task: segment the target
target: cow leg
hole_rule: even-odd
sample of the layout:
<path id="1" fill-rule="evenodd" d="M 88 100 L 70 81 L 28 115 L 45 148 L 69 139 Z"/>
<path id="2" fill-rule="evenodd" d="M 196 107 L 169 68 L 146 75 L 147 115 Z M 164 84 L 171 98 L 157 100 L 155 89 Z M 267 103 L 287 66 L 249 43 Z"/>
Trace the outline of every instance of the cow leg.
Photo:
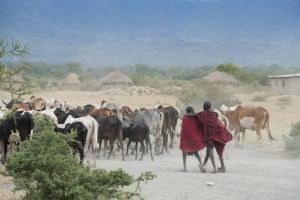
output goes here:
<path id="1" fill-rule="evenodd" d="M 145 146 L 143 140 L 141 143 L 142 151 L 142 152 L 141 156 L 140 161 L 144 158 L 143 157 L 145 150 Z"/>
<path id="2" fill-rule="evenodd" d="M 80 164 L 83 164 L 84 153 L 84 149 L 81 144 L 80 146 L 79 144 L 78 153 L 79 151 L 80 160 Z"/>
<path id="3" fill-rule="evenodd" d="M 166 137 L 165 137 L 165 151 L 166 151 L 166 153 L 169 153 L 169 149 L 168 149 L 168 135 L 166 134 Z M 172 144 L 172 148 L 173 148 L 173 144 Z M 173 139 L 174 139 L 174 136 L 173 136 Z M 171 139 L 172 140 L 172 139 Z M 172 141 L 171 141 L 172 142 Z"/>
<path id="4" fill-rule="evenodd" d="M 100 154 L 102 142 L 102 138 L 100 138 L 99 141 L 99 145 L 98 156 L 96 157 L 100 157 Z"/>
<path id="5" fill-rule="evenodd" d="M 131 147 L 131 155 L 134 155 L 135 149 L 135 147 Z"/>
<path id="6" fill-rule="evenodd" d="M 168 148 L 168 137 L 167 133 L 164 133 L 163 138 L 163 144 L 162 149 L 160 153 L 163 154 L 163 150 L 165 149 L 166 153 L 169 153 Z"/>
<path id="7" fill-rule="evenodd" d="M 114 143 L 113 139 L 110 139 L 109 141 L 110 149 L 108 157 L 109 160 L 111 158 L 112 150 L 113 152 Z"/>
<path id="8" fill-rule="evenodd" d="M 5 142 L 3 141 L 1 141 L 1 155 L 2 153 L 1 159 L 1 163 L 4 164 L 5 162 L 5 148 L 4 150 L 5 146 L 4 148 L 5 144 Z"/>
<path id="9" fill-rule="evenodd" d="M 136 154 L 135 155 L 135 160 L 137 160 L 137 152 L 138 146 L 138 142 L 136 142 L 135 147 Z"/>
<path id="10" fill-rule="evenodd" d="M 159 150 L 158 141 L 159 143 L 158 138 L 156 138 L 155 141 L 155 146 L 154 151 L 155 155 L 159 155 Z"/>
<path id="11" fill-rule="evenodd" d="M 162 148 L 159 154 L 163 154 L 164 145 L 163 143 Z"/>
<path id="12" fill-rule="evenodd" d="M 125 161 L 124 151 L 123 146 L 123 139 L 122 135 L 123 137 L 122 128 L 119 129 L 118 140 L 120 144 L 122 155 L 122 160 Z"/>
<path id="13" fill-rule="evenodd" d="M 154 161 L 152 150 L 152 147 L 149 136 L 146 138 L 146 142 L 147 146 L 149 146 L 151 156 L 151 160 Z"/>
<path id="14" fill-rule="evenodd" d="M 241 148 L 245 147 L 244 146 L 245 136 L 246 130 L 243 130 L 242 133 L 242 143 Z"/>
<path id="15" fill-rule="evenodd" d="M 260 126 L 259 128 L 257 125 L 256 129 L 257 137 L 257 143 L 261 143 L 262 139 Z"/>
<path id="16" fill-rule="evenodd" d="M 108 147 L 107 142 L 109 141 L 105 139 L 104 142 L 103 156 L 105 157 L 106 155 L 106 150 Z"/>
<path id="17" fill-rule="evenodd" d="M 2 153 L 2 163 L 3 165 L 6 161 L 7 150 L 8 142 L 6 141 L 2 141 L 2 150 L 3 148 Z"/>
<path id="18" fill-rule="evenodd" d="M 131 141 L 130 139 L 127 144 L 126 155 L 127 156 L 129 156 L 128 151 Z"/>
<path id="19" fill-rule="evenodd" d="M 147 142 L 146 141 L 146 145 L 145 154 L 149 153 L 149 146 Z"/>
<path id="20" fill-rule="evenodd" d="M 240 142 L 240 138 L 239 133 L 240 132 L 236 131 L 234 133 L 235 147 L 238 147 Z"/>
<path id="21" fill-rule="evenodd" d="M 170 141 L 169 148 L 173 149 L 173 143 L 175 135 L 175 129 L 174 131 L 172 127 L 172 130 L 170 132 Z"/>

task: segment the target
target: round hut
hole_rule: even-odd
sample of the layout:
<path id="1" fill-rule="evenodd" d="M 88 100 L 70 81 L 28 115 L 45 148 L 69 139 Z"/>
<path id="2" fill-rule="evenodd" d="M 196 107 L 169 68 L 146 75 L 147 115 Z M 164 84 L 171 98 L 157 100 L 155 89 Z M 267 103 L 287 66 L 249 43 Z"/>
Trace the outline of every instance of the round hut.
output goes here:
<path id="1" fill-rule="evenodd" d="M 111 72 L 100 79 L 101 86 L 106 88 L 109 87 L 124 87 L 133 85 L 133 81 L 128 76 L 121 72 L 117 70 Z"/>
<path id="2" fill-rule="evenodd" d="M 64 90 L 80 90 L 81 83 L 79 79 L 78 80 L 78 76 L 74 73 L 70 73 L 65 79 L 62 83 L 60 88 Z"/>
<path id="3" fill-rule="evenodd" d="M 223 72 L 217 71 L 214 72 L 209 74 L 203 77 L 202 79 L 207 81 L 211 83 L 230 84 L 235 85 L 236 85 L 240 82 L 234 77 Z"/>

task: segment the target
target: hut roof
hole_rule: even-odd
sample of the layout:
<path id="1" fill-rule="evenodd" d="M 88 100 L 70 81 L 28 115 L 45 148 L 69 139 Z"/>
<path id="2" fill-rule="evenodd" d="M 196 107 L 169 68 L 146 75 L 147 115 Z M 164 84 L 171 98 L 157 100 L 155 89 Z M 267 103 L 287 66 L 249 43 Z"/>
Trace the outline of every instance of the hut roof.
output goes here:
<path id="1" fill-rule="evenodd" d="M 207 75 L 202 78 L 203 79 L 209 82 L 222 83 L 237 84 L 238 82 L 238 80 L 232 76 L 227 74 L 223 72 L 217 71 L 214 72 Z"/>
<path id="2" fill-rule="evenodd" d="M 121 72 L 117 70 L 113 71 L 106 75 L 100 79 L 100 82 L 105 85 L 106 84 L 133 84 L 133 82 L 128 76 Z"/>
<path id="3" fill-rule="evenodd" d="M 281 75 L 277 75 L 267 76 L 270 78 L 289 78 L 296 77 L 300 77 L 300 73 L 295 73 L 297 74 L 289 74 Z"/>
<path id="4" fill-rule="evenodd" d="M 81 84 L 79 78 L 78 80 L 78 76 L 74 73 L 72 73 L 68 74 L 68 75 L 63 82 L 65 84 L 70 84 L 79 85 Z"/>

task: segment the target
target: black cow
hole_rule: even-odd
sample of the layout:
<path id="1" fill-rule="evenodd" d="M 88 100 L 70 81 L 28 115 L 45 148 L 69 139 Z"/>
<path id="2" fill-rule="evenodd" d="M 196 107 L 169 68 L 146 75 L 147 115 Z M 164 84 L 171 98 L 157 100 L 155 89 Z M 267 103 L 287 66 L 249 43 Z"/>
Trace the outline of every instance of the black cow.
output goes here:
<path id="1" fill-rule="evenodd" d="M 173 139 L 174 141 L 176 127 L 179 115 L 178 111 L 172 106 L 168 106 L 163 108 L 169 112 L 170 122 L 170 142 L 169 146 L 172 150 L 173 146 Z"/>
<path id="2" fill-rule="evenodd" d="M 160 112 L 163 112 L 164 116 L 164 119 L 162 127 L 161 133 L 163 140 L 162 148 L 160 152 L 160 154 L 162 154 L 165 152 L 163 151 L 165 148 L 166 153 L 169 153 L 168 146 L 168 133 L 171 133 L 172 132 L 171 121 L 171 117 L 169 111 L 165 109 L 164 109 Z"/>
<path id="3" fill-rule="evenodd" d="M 150 133 L 149 128 L 146 123 L 142 122 L 134 122 L 134 123 L 129 126 L 131 127 L 127 127 L 123 128 L 123 139 L 128 138 L 129 140 L 127 144 L 126 156 L 127 155 L 128 157 L 128 150 L 129 146 L 132 141 L 136 143 L 135 149 L 136 153 L 135 158 L 137 161 L 137 152 L 138 142 L 142 143 L 141 144 L 142 152 L 140 159 L 141 161 L 145 152 L 145 149 L 144 140 L 146 144 L 149 147 L 151 155 L 151 159 L 153 162 L 154 158 L 153 157 L 151 144 L 149 135 Z"/>
<path id="4" fill-rule="evenodd" d="M 76 131 L 77 135 L 75 138 L 76 141 L 69 143 L 69 145 L 73 148 L 74 152 L 75 155 L 78 150 L 80 157 L 80 161 L 81 165 L 83 163 L 84 153 L 84 148 L 86 141 L 87 133 L 88 131 L 86 127 L 80 122 L 73 122 L 75 123 L 67 124 L 64 129 L 60 128 L 56 128 L 55 130 L 64 134 L 70 133 L 72 130 Z"/>
<path id="5" fill-rule="evenodd" d="M 10 137 L 12 133 L 17 133 L 16 122 L 15 123 L 15 118 L 14 116 L 10 116 L 9 118 L 4 119 L 0 125 L 0 138 L 2 146 L 2 161 L 1 159 L 2 164 L 4 164 L 6 160 L 7 150 L 7 148 L 9 144 L 9 137 Z"/>
<path id="6" fill-rule="evenodd" d="M 56 115 L 58 122 L 58 124 L 63 124 L 69 115 L 70 115 L 74 118 L 79 118 L 81 115 L 82 109 L 78 107 L 78 108 L 70 110 L 69 111 L 68 113 L 64 112 L 62 109 L 58 108 L 57 107 L 54 111 L 55 116 Z"/>
<path id="7" fill-rule="evenodd" d="M 17 129 L 19 133 L 22 142 L 23 141 L 29 139 L 29 136 L 32 134 L 34 126 L 33 118 L 31 113 L 24 111 L 16 111 L 15 114 L 16 121 L 17 125 Z"/>
<path id="8" fill-rule="evenodd" d="M 95 118 L 97 121 L 99 125 L 98 134 L 99 150 L 99 154 L 100 152 L 102 140 L 108 140 L 110 145 L 110 149 L 108 157 L 108 159 L 110 159 L 114 146 L 114 142 L 115 142 L 117 138 L 122 151 L 122 160 L 125 160 L 123 149 L 123 145 L 122 140 L 123 142 L 122 135 L 122 124 L 118 117 L 113 115 L 112 116 L 102 117 Z"/>
<path id="9" fill-rule="evenodd" d="M 0 127 L 0 138 L 2 146 L 2 163 L 5 163 L 6 159 L 7 151 L 7 147 L 8 147 L 11 134 L 13 133 L 17 134 L 20 138 L 20 141 L 23 141 L 29 139 L 30 134 L 33 132 L 34 124 L 32 116 L 30 113 L 23 111 L 18 111 L 14 113 L 13 113 L 8 117 L 1 122 Z"/>

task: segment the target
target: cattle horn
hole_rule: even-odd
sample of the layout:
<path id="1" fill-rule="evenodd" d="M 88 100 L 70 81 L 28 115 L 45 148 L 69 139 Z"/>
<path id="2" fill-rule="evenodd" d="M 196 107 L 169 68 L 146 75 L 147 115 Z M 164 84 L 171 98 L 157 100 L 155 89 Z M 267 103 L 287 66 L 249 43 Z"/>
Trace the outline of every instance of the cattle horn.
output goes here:
<path id="1" fill-rule="evenodd" d="M 223 115 L 224 115 L 224 111 L 223 111 L 220 109 L 216 108 L 216 110 L 217 110 Z"/>
<path id="2" fill-rule="evenodd" d="M 4 100 L 1 101 L 3 102 L 6 107 L 7 105 L 8 104 L 4 102 Z"/>

